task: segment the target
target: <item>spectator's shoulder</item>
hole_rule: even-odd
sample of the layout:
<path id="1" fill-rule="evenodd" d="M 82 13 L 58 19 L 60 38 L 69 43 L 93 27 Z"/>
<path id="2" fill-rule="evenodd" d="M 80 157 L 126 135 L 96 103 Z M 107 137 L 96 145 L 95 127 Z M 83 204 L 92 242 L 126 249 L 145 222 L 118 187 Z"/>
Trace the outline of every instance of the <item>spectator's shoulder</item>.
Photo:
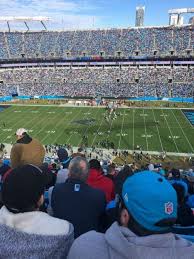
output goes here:
<path id="1" fill-rule="evenodd" d="M 61 183 L 56 183 L 55 186 L 50 187 L 52 188 L 52 192 L 54 190 L 60 190 L 64 188 L 66 188 L 64 187 L 68 184 L 65 182 Z"/>
<path id="2" fill-rule="evenodd" d="M 113 180 L 105 176 L 104 177 L 104 178 L 108 184 L 113 185 L 114 185 Z"/>
<path id="3" fill-rule="evenodd" d="M 12 151 L 15 150 L 20 149 L 22 147 L 22 143 L 15 143 L 12 147 Z"/>
<path id="4" fill-rule="evenodd" d="M 31 142 L 29 143 L 35 143 L 40 145 L 43 146 L 41 142 L 37 139 L 36 138 L 32 138 Z"/>
<path id="5" fill-rule="evenodd" d="M 55 218 L 43 212 L 37 212 L 34 216 L 34 218 L 36 221 L 34 228 L 37 232 L 36 234 L 51 235 L 51 236 L 56 235 L 64 235 L 68 236 L 72 234 L 73 230 L 74 230 L 72 224 L 65 220 Z"/>
<path id="6" fill-rule="evenodd" d="M 104 234 L 96 232 L 97 231 L 91 231 L 82 235 L 75 240 L 70 250 L 68 257 L 68 259 L 81 259 L 79 258 L 89 259 L 108 258 L 108 254 L 106 243 L 106 241 L 104 237 Z"/>

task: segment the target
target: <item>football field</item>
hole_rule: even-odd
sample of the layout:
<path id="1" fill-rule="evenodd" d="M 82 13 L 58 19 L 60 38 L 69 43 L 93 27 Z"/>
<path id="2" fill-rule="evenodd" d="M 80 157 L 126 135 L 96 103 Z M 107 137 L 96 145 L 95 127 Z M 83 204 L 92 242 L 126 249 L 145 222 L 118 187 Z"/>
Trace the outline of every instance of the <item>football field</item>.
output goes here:
<path id="1" fill-rule="evenodd" d="M 117 119 L 108 121 L 105 118 L 106 108 L 80 107 L 34 106 L 11 106 L 0 111 L 0 143 L 15 143 L 15 133 L 17 128 L 26 128 L 31 136 L 37 138 L 44 144 L 70 144 L 77 147 L 83 144 L 89 147 L 94 146 L 102 147 L 102 143 L 112 142 L 117 149 L 123 149 L 134 150 L 137 146 L 141 147 L 143 151 L 163 151 L 179 153 L 194 153 L 194 127 L 185 116 L 182 110 L 176 109 L 165 109 L 123 108 L 117 110 Z"/>

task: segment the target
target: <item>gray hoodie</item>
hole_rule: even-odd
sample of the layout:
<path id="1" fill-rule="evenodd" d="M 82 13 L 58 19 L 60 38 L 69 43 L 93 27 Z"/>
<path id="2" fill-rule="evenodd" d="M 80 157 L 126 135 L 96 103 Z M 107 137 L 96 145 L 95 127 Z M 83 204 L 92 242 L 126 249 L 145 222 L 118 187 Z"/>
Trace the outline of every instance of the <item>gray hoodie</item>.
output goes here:
<path id="1" fill-rule="evenodd" d="M 6 207 L 2 207 L 0 211 L 0 258 L 7 259 L 42 259 L 51 258 L 53 259 L 66 258 L 66 257 L 73 242 L 74 236 L 73 226 L 68 222 L 64 220 L 57 219 L 50 216 L 45 213 L 37 211 L 15 214 L 12 213 L 7 210 Z"/>
<path id="2" fill-rule="evenodd" d="M 107 231 L 105 234 L 98 233 L 94 231 L 89 232 L 80 236 L 79 238 L 75 240 L 69 252 L 68 259 L 184 259 L 194 259 L 194 244 L 191 243 L 171 233 L 146 236 L 144 237 L 139 237 L 137 236 L 127 228 L 119 226 L 116 221 Z"/>

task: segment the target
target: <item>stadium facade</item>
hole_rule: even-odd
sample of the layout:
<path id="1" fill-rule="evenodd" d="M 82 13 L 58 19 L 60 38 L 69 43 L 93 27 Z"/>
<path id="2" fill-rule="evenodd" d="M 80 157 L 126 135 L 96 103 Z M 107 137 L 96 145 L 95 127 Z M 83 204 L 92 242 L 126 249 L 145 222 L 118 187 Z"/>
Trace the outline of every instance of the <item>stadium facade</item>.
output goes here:
<path id="1" fill-rule="evenodd" d="M 191 24 L 184 26 L 176 26 L 132 28 L 97 30 L 55 31 L 23 32 L 0 32 L 0 93 L 4 95 L 19 93 L 26 95 L 31 95 L 42 94 L 46 95 L 89 96 L 95 96 L 96 91 L 100 92 L 102 96 L 115 97 L 146 96 L 169 97 L 192 97 L 194 92 L 193 88 L 194 68 L 194 28 Z"/>

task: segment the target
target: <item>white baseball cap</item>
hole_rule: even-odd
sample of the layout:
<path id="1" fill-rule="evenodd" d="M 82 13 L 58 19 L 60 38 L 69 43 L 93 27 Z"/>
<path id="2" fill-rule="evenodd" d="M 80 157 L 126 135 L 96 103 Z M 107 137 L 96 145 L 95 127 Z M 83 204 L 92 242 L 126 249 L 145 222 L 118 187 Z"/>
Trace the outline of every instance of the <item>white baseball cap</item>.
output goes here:
<path id="1" fill-rule="evenodd" d="M 18 136 L 22 136 L 24 134 L 22 133 L 27 133 L 27 130 L 23 128 L 19 128 L 16 132 L 17 137 Z"/>

